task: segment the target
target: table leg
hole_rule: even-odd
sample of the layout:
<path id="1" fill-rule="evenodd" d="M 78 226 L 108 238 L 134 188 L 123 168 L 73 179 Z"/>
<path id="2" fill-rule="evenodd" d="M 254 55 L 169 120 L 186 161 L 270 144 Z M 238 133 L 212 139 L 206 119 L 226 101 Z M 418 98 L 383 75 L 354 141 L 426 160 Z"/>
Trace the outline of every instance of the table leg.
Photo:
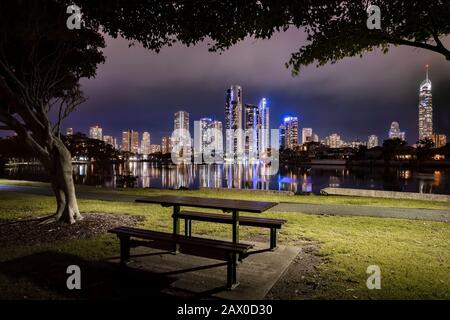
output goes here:
<path id="1" fill-rule="evenodd" d="M 180 211 L 180 206 L 176 205 L 174 205 L 173 210 L 173 233 L 174 235 L 178 235 L 180 231 L 180 220 L 178 216 L 178 214 Z M 179 251 L 179 244 L 175 244 L 174 253 L 178 253 Z"/>
<path id="2" fill-rule="evenodd" d="M 239 243 L 239 211 L 235 210 L 233 210 L 232 217 L 232 239 L 233 243 Z"/>

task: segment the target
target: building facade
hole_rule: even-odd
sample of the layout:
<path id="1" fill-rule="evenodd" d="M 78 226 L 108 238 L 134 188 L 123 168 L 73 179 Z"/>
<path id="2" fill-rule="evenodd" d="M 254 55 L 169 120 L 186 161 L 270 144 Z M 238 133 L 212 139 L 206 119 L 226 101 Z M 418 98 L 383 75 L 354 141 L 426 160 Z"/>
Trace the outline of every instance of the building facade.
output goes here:
<path id="1" fill-rule="evenodd" d="M 437 148 L 444 147 L 447 143 L 447 136 L 444 134 L 433 134 L 432 136 L 432 140 L 435 148 Z"/>
<path id="2" fill-rule="evenodd" d="M 294 149 L 298 144 L 298 138 L 299 122 L 297 117 L 293 117 L 289 116 L 284 118 L 284 124 L 283 122 L 284 132 L 284 148 L 289 149 Z"/>
<path id="3" fill-rule="evenodd" d="M 141 153 L 145 155 L 146 155 L 150 154 L 151 136 L 149 132 L 143 132 L 142 136 L 141 147 Z"/>
<path id="4" fill-rule="evenodd" d="M 132 130 L 122 131 L 122 151 L 129 152 L 136 154 L 139 153 L 139 133 L 136 131 Z"/>
<path id="5" fill-rule="evenodd" d="M 97 125 L 96 126 L 90 127 L 89 136 L 92 139 L 103 140 L 102 128 Z"/>
<path id="6" fill-rule="evenodd" d="M 302 131 L 302 144 L 309 142 L 312 142 L 314 137 L 313 136 L 313 132 L 312 128 L 303 128 Z"/>
<path id="7" fill-rule="evenodd" d="M 389 139 L 396 139 L 405 140 L 405 132 L 401 131 L 400 128 L 399 123 L 395 121 L 391 123 L 391 124 L 388 135 Z"/>
<path id="8" fill-rule="evenodd" d="M 233 85 L 228 89 L 226 94 L 225 115 L 225 135 L 226 145 L 225 158 L 227 161 L 242 160 L 244 151 L 242 138 L 243 120 L 243 111 L 242 88 L 238 85 Z"/>
<path id="9" fill-rule="evenodd" d="M 161 150 L 162 154 L 172 153 L 172 146 L 171 137 L 167 136 L 163 136 L 165 137 L 162 137 Z"/>
<path id="10" fill-rule="evenodd" d="M 432 139 L 433 131 L 433 117 L 432 94 L 432 84 L 428 76 L 428 64 L 427 66 L 426 75 L 426 79 L 420 84 L 419 91 L 419 104 L 418 108 L 419 120 L 418 127 L 419 125 L 419 140 Z"/>
<path id="11" fill-rule="evenodd" d="M 367 148 L 369 149 L 379 146 L 379 144 L 378 137 L 375 135 L 371 135 L 368 137 Z"/>

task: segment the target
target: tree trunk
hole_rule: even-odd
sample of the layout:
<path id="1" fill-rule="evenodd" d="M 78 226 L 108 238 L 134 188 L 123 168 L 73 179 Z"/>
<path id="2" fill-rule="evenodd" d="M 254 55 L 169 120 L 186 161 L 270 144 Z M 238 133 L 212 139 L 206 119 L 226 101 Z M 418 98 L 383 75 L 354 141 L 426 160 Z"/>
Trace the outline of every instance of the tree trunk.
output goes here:
<path id="1" fill-rule="evenodd" d="M 53 219 L 71 224 L 82 219 L 78 206 L 73 178 L 73 171 L 71 155 L 61 140 L 57 137 L 52 137 L 50 145 L 48 149 L 51 150 L 48 157 L 41 157 L 40 160 L 50 175 L 51 183 L 56 198 L 57 208 Z"/>

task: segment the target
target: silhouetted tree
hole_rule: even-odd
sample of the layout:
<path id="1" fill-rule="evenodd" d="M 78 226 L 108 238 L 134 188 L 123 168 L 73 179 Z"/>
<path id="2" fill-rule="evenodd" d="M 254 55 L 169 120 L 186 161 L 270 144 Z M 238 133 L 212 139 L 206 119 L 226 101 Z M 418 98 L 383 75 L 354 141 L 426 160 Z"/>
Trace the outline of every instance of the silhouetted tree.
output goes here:
<path id="1" fill-rule="evenodd" d="M 100 50 L 104 45 L 104 39 L 95 28 L 85 27 L 79 30 L 70 30 L 66 27 L 67 7 L 55 1 L 1 1 L 0 6 L 0 121 L 1 129 L 14 130 L 24 146 L 30 148 L 48 172 L 57 201 L 55 219 L 71 223 L 82 218 L 78 208 L 73 181 L 71 155 L 60 138 L 61 123 L 77 106 L 85 100 L 80 89 L 79 79 L 85 77 L 89 78 L 95 75 L 97 65 L 105 60 Z M 49 115 L 52 111 L 56 116 L 56 121 L 51 121 Z"/>

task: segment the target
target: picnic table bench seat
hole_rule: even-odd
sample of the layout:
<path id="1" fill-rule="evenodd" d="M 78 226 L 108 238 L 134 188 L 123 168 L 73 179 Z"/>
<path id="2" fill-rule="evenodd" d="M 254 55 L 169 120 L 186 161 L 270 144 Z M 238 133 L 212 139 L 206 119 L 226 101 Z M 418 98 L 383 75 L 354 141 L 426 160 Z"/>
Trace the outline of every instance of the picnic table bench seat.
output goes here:
<path id="1" fill-rule="evenodd" d="M 177 217 L 185 220 L 185 236 L 191 236 L 192 232 L 192 227 L 191 220 L 199 221 L 232 224 L 233 221 L 231 216 L 223 214 L 217 213 L 198 212 L 190 211 L 181 211 L 173 215 L 173 217 Z M 278 219 L 261 217 L 241 216 L 239 218 L 239 225 L 246 226 L 265 228 L 270 229 L 270 248 L 275 249 L 276 247 L 277 229 L 281 229 L 281 228 L 287 221 L 283 219 Z"/>
<path id="2" fill-rule="evenodd" d="M 130 227 L 118 227 L 107 231 L 110 233 L 116 234 L 120 241 L 120 259 L 121 265 L 125 266 L 130 259 L 130 247 L 145 246 L 159 249 L 170 250 L 178 252 L 189 255 L 198 256 L 220 260 L 227 262 L 227 288 L 232 289 L 238 285 L 236 267 L 237 269 L 237 257 L 241 260 L 248 256 L 248 251 L 254 246 L 249 244 L 228 242 L 220 240 L 191 237 L 177 234 L 160 232 Z M 143 239 L 147 241 L 138 240 L 136 239 Z"/>

